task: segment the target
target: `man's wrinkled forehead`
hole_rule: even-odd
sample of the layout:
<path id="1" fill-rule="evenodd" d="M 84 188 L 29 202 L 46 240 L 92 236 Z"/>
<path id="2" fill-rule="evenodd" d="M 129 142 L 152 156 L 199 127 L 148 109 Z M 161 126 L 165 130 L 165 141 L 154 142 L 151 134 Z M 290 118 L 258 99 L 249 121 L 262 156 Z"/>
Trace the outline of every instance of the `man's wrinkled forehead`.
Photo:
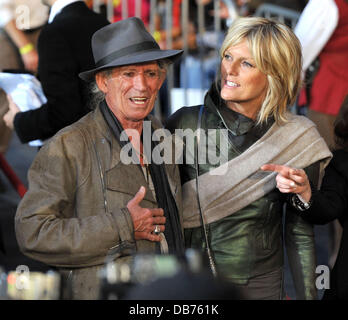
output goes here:
<path id="1" fill-rule="evenodd" d="M 147 62 L 136 64 L 132 64 L 123 66 L 115 67 L 115 69 L 120 70 L 140 70 L 138 69 L 147 70 L 158 70 L 159 68 L 159 67 L 158 63 L 154 61 L 155 62 Z"/>
<path id="2" fill-rule="evenodd" d="M 113 76 L 115 76 L 122 73 L 122 72 L 129 71 L 140 72 L 140 71 L 144 72 L 153 71 L 160 71 L 160 68 L 157 62 L 146 62 L 148 63 L 133 64 L 122 66 L 115 67 L 111 69 L 110 69 L 109 73 Z"/>

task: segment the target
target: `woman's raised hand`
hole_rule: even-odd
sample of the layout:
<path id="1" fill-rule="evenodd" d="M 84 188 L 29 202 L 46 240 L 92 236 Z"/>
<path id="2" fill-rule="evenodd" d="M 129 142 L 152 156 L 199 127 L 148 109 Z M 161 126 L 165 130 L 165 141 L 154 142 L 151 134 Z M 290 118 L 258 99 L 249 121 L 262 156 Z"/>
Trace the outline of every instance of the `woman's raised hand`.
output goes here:
<path id="1" fill-rule="evenodd" d="M 270 164 L 266 164 L 261 166 L 261 170 L 266 171 L 272 171 L 278 173 L 276 177 L 277 187 L 281 193 L 295 193 L 299 195 L 307 202 L 309 201 L 312 195 L 309 180 L 304 170 L 302 169 L 297 169 L 289 167 L 284 165 Z"/>

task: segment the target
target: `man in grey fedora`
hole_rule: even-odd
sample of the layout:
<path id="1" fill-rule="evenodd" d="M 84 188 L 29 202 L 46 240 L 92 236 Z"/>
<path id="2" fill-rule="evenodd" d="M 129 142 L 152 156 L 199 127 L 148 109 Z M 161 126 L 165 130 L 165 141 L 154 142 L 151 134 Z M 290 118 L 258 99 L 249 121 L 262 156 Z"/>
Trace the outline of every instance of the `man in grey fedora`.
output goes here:
<path id="1" fill-rule="evenodd" d="M 166 76 L 166 65 L 181 55 L 181 50 L 161 50 L 154 39 L 146 30 L 142 21 L 137 18 L 129 18 L 100 29 L 92 36 L 92 46 L 95 63 L 95 69 L 79 74 L 86 81 L 94 81 L 105 97 L 94 110 L 77 122 L 61 130 L 39 151 L 29 171 L 29 189 L 19 205 L 15 219 L 16 234 L 19 245 L 24 254 L 58 268 L 72 287 L 72 299 L 97 299 L 100 285 L 98 273 L 107 261 L 130 261 L 134 253 L 181 253 L 184 249 L 181 221 L 181 194 L 179 174 L 175 164 L 157 164 L 145 159 L 157 143 L 150 143 L 150 150 L 135 136 L 142 137 L 144 120 L 151 121 L 151 132 L 160 127 L 160 123 L 150 115 L 158 92 Z M 121 158 L 121 148 L 131 142 L 133 155 L 139 163 L 124 164 Z M 124 140 L 124 131 L 128 134 Z"/>

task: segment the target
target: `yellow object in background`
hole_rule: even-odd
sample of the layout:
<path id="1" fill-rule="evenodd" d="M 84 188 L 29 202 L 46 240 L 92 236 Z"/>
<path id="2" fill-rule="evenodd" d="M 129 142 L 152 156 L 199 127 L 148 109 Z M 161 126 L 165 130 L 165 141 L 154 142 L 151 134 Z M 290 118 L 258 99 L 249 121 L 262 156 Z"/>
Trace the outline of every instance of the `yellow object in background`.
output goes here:
<path id="1" fill-rule="evenodd" d="M 23 55 L 28 53 L 32 51 L 33 49 L 34 51 L 34 45 L 31 43 L 29 43 L 25 45 L 19 49 L 21 55 Z"/>

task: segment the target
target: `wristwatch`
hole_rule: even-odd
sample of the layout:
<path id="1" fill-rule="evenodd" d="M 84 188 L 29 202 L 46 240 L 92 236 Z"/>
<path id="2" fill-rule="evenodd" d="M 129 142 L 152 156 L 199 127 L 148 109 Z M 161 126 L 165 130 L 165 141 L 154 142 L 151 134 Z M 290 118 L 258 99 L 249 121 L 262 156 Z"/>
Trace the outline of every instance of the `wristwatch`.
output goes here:
<path id="1" fill-rule="evenodd" d="M 292 198 L 291 199 L 291 204 L 297 209 L 301 211 L 304 211 L 309 209 L 312 204 L 312 196 L 311 198 L 307 203 L 301 196 L 297 194 L 293 194 Z"/>

